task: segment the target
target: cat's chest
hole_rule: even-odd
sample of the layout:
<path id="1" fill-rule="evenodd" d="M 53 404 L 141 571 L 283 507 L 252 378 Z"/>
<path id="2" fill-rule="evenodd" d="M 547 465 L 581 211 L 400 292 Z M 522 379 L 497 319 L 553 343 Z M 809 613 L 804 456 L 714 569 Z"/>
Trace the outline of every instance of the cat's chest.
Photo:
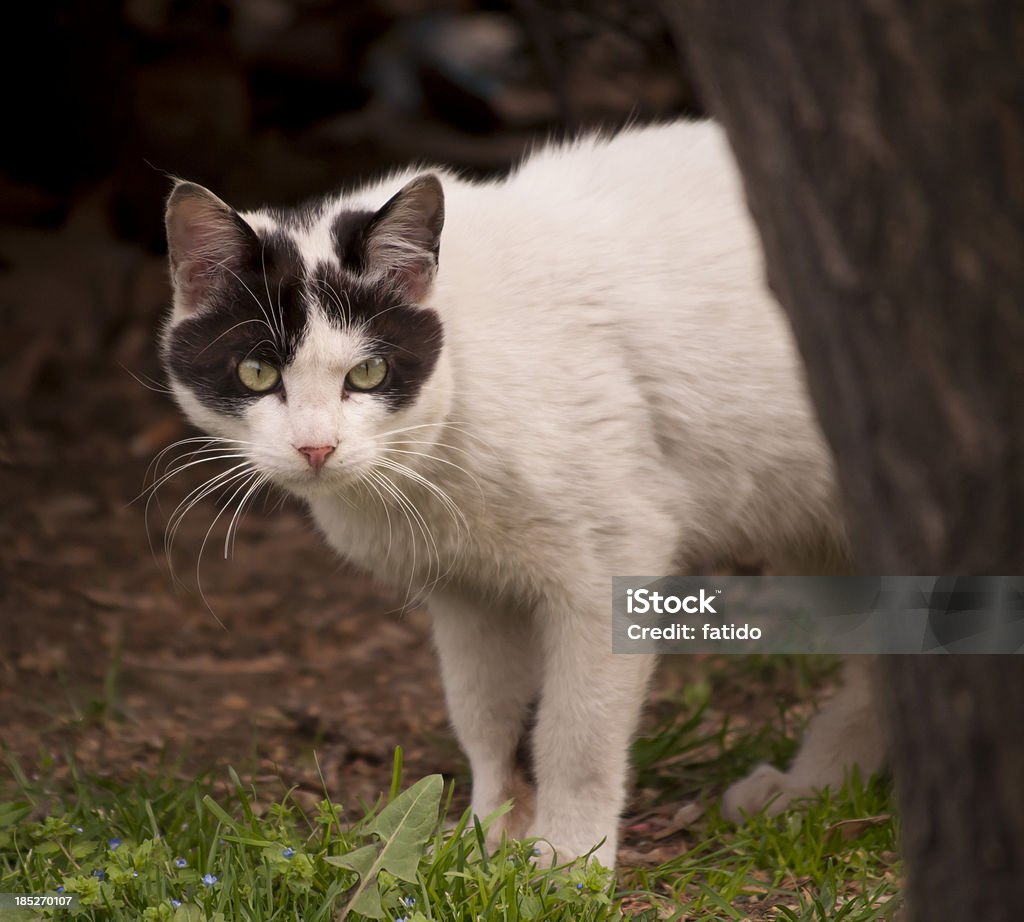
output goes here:
<path id="1" fill-rule="evenodd" d="M 509 503 L 463 503 L 413 493 L 391 494 L 384 490 L 355 500 L 326 497 L 309 501 L 312 516 L 330 545 L 349 561 L 395 587 L 411 586 L 414 593 L 451 580 L 481 584 L 481 588 L 494 589 L 502 584 L 517 585 L 527 582 L 545 565 L 543 556 L 538 554 L 538 540 L 523 523 L 522 510 Z"/>

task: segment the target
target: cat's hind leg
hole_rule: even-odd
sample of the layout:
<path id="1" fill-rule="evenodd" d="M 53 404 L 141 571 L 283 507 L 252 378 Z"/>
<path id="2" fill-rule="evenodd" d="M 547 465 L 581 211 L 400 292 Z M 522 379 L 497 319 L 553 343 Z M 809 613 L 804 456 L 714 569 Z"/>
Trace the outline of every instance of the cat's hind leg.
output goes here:
<path id="1" fill-rule="evenodd" d="M 864 780 L 881 769 L 885 760 L 886 749 L 883 730 L 877 709 L 873 657 L 859 656 L 847 658 L 842 687 L 811 720 L 803 743 L 790 768 L 786 772 L 762 763 L 750 775 L 730 787 L 725 793 L 722 804 L 723 816 L 735 822 L 766 807 L 769 815 L 776 815 L 795 800 L 807 797 L 826 787 L 835 788 L 842 784 L 845 777 L 855 766 Z"/>

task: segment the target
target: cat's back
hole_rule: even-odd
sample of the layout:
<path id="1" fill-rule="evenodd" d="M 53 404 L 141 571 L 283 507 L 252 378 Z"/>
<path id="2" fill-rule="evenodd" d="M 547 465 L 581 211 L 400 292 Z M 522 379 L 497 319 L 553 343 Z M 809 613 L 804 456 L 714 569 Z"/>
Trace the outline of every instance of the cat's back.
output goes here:
<path id="1" fill-rule="evenodd" d="M 496 268 L 493 277 L 520 290 L 545 281 L 582 288 L 617 288 L 643 282 L 643 274 L 679 276 L 690 267 L 705 271 L 734 271 L 734 259 L 754 257 L 754 242 L 731 155 L 721 129 L 713 122 L 680 122 L 628 129 L 614 135 L 596 133 L 570 143 L 542 146 L 526 157 L 521 167 L 500 182 L 472 184 L 452 178 L 445 184 L 448 216 L 441 254 L 449 261 L 441 271 L 455 282 L 475 264 Z"/>
<path id="2" fill-rule="evenodd" d="M 570 350 L 580 364 L 613 372 L 628 365 L 634 380 L 653 383 L 647 398 L 660 398 L 671 382 L 685 384 L 690 402 L 715 389 L 724 394 L 745 389 L 748 376 L 764 387 L 790 391 L 798 381 L 790 333 L 783 316 L 765 286 L 759 246 L 733 159 L 721 127 L 706 122 L 683 122 L 629 129 L 613 136 L 593 135 L 572 143 L 540 148 L 506 179 L 477 185 L 448 177 L 445 186 L 448 213 L 441 248 L 439 273 L 433 301 L 460 356 L 488 355 L 488 377 L 501 376 L 502 362 L 493 362 L 494 347 L 458 349 L 458 344 L 502 343 L 512 375 L 526 351 L 547 361 Z"/>
<path id="3" fill-rule="evenodd" d="M 735 177 L 728 146 L 721 128 L 711 121 L 679 121 L 671 123 L 628 128 L 616 133 L 593 133 L 573 142 L 540 147 L 501 185 L 541 209 L 563 209 L 578 215 L 589 214 L 598 218 L 599 226 L 615 226 L 626 232 L 631 227 L 668 220 L 682 207 L 699 211 L 706 206 L 719 207 L 736 192 Z M 688 201 L 673 200 L 674 192 L 688 191 Z"/>

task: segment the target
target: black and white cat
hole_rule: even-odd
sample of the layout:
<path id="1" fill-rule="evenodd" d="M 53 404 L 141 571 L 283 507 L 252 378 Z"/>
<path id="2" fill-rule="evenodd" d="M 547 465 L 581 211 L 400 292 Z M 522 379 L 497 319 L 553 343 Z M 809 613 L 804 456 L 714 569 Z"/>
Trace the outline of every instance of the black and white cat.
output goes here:
<path id="1" fill-rule="evenodd" d="M 346 558 L 409 595 L 427 598 L 452 721 L 472 767 L 474 812 L 484 818 L 511 795 L 516 748 L 537 702 L 532 742 L 536 797 L 508 819 L 512 833 L 542 836 L 563 859 L 589 851 L 613 865 L 626 788 L 627 754 L 653 664 L 652 657 L 611 654 L 611 576 L 678 572 L 700 560 L 755 553 L 794 573 L 843 562 L 845 545 L 830 460 L 810 408 L 788 326 L 763 285 L 759 250 L 724 136 L 712 123 L 679 123 L 539 150 L 506 180 L 473 184 L 441 170 L 417 170 L 298 209 L 238 213 L 201 186 L 180 182 L 169 197 L 166 218 L 175 303 L 163 336 L 163 355 L 173 390 L 184 412 L 238 463 L 231 476 L 246 487 L 268 480 L 305 500 L 328 541 Z M 778 794 L 776 806 L 842 778 L 844 765 L 874 771 L 883 757 L 866 684 L 855 680 L 817 719 L 791 772 L 762 767 L 726 794 L 727 812 L 753 811 Z"/>

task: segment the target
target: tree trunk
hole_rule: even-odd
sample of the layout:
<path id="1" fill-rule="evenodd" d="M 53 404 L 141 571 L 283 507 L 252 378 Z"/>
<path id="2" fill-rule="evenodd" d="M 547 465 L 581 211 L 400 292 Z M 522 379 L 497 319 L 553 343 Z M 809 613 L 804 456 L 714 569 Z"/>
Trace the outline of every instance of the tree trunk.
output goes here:
<path id="1" fill-rule="evenodd" d="M 1024 695 L 1020 664 L 1016 657 L 951 656 L 929 657 L 893 658 L 912 667 L 888 670 L 890 710 L 896 716 L 900 738 L 894 749 L 894 767 L 901 794 L 903 849 L 909 866 L 909 901 L 913 918 L 926 922 L 953 920 L 1008 922 L 1024 917 L 1021 886 L 1024 881 L 1024 747 L 1021 742 Z"/>
<path id="2" fill-rule="evenodd" d="M 1010 2 L 866 0 L 862 3 L 738 3 L 731 0 L 683 0 L 690 60 L 711 108 L 724 123 L 736 154 L 765 250 L 769 283 L 790 316 L 823 429 L 834 452 L 856 558 L 863 573 L 894 574 L 1024 574 L 1024 69 L 1024 7 Z M 915 920 L 1020 919 L 1024 851 L 1024 662 L 1014 658 L 920 656 L 887 661 L 888 704 L 903 822 L 910 906 Z"/>

